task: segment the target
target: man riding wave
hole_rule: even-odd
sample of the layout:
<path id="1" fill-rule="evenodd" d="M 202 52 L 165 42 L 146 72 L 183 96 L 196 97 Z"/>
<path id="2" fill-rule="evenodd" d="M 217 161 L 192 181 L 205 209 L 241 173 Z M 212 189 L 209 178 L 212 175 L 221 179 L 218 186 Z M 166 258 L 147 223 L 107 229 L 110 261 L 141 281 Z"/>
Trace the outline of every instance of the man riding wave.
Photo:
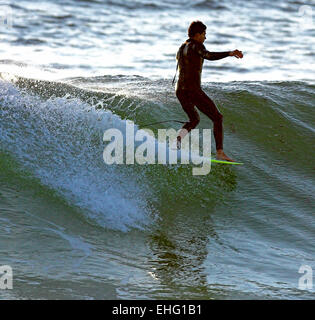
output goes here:
<path id="1" fill-rule="evenodd" d="M 216 157 L 221 160 L 234 161 L 223 152 L 223 117 L 214 103 L 205 93 L 201 88 L 201 76 L 204 59 L 209 60 L 218 60 L 230 56 L 234 56 L 237 58 L 243 58 L 242 52 L 238 50 L 222 52 L 208 52 L 203 44 L 206 38 L 206 26 L 200 21 L 193 21 L 188 28 L 188 33 L 189 39 L 184 42 L 179 49 L 176 57 L 178 61 L 179 75 L 176 87 L 176 95 L 189 118 L 180 131 L 177 140 L 177 147 L 180 148 L 182 140 L 186 134 L 197 126 L 200 120 L 199 115 L 195 108 L 195 106 L 212 120 L 214 125 L 213 129 L 216 146 Z"/>

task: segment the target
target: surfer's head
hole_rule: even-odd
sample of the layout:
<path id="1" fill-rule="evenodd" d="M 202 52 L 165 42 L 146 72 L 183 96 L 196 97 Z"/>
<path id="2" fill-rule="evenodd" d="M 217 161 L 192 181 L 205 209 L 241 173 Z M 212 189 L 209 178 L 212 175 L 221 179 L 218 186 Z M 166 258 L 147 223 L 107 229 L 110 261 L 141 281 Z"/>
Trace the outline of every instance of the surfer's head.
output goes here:
<path id="1" fill-rule="evenodd" d="M 193 21 L 190 25 L 188 29 L 188 35 L 190 39 L 193 39 L 201 43 L 202 43 L 205 41 L 206 37 L 206 29 L 207 27 L 202 22 L 197 20 L 198 21 Z"/>

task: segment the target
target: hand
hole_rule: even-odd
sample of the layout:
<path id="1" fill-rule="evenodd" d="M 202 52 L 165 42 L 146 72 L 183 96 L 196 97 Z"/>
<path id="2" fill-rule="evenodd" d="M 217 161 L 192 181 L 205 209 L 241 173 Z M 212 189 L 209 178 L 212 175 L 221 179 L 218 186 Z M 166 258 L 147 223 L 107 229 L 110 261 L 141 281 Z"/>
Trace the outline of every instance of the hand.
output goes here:
<path id="1" fill-rule="evenodd" d="M 237 58 L 243 58 L 243 54 L 242 51 L 236 50 L 230 52 L 230 56 L 235 56 Z"/>

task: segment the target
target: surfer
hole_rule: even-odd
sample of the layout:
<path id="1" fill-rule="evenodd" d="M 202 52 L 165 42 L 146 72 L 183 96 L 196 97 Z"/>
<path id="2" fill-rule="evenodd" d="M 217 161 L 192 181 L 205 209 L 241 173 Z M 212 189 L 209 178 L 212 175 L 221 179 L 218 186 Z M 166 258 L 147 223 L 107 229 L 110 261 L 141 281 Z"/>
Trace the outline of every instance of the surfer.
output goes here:
<path id="1" fill-rule="evenodd" d="M 179 69 L 179 76 L 176 88 L 176 95 L 182 106 L 182 107 L 189 117 L 189 121 L 184 124 L 177 137 L 177 148 L 181 148 L 181 141 L 185 135 L 197 126 L 200 120 L 199 115 L 195 108 L 195 106 L 212 120 L 214 125 L 213 128 L 216 147 L 216 158 L 221 160 L 234 161 L 223 152 L 223 117 L 217 108 L 215 104 L 205 93 L 201 88 L 201 76 L 203 63 L 204 59 L 211 60 L 218 60 L 229 56 L 233 56 L 237 58 L 243 58 L 242 52 L 238 50 L 223 52 L 208 52 L 203 44 L 206 38 L 206 26 L 200 21 L 193 21 L 188 28 L 188 33 L 189 39 L 182 44 L 177 53 L 176 58 L 178 62 L 177 66 Z"/>

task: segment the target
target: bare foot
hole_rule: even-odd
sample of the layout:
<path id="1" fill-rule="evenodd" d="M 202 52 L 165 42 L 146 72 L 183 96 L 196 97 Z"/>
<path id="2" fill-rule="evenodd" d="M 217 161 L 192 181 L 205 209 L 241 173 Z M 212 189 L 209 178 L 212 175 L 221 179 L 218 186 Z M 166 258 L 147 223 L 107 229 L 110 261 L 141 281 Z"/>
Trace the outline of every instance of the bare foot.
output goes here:
<path id="1" fill-rule="evenodd" d="M 233 162 L 234 162 L 236 161 L 230 158 L 224 153 L 222 149 L 218 150 L 217 149 L 216 158 L 219 160 L 223 160 Z"/>

